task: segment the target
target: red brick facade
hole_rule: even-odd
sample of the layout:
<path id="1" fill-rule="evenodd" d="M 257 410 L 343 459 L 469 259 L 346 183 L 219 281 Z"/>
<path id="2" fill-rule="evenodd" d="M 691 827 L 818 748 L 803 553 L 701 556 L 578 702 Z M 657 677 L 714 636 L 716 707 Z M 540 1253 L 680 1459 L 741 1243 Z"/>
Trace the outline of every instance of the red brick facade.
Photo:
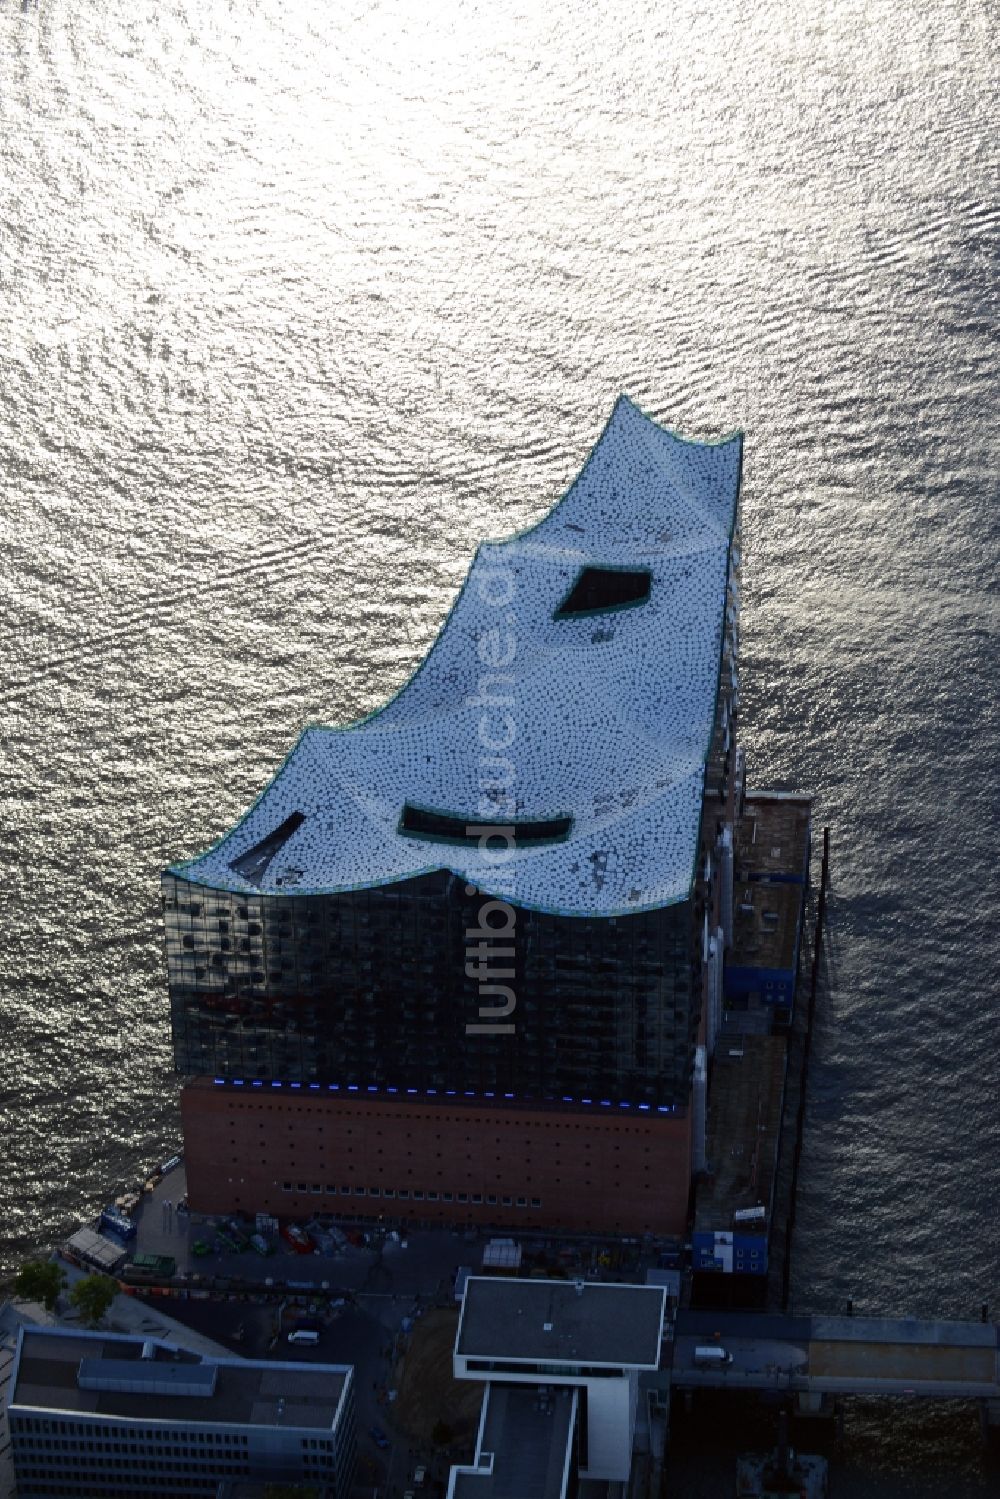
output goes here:
<path id="1" fill-rule="evenodd" d="M 189 1203 L 195 1212 L 266 1211 L 283 1218 L 307 1218 L 318 1212 L 393 1222 L 455 1223 L 602 1234 L 682 1235 L 686 1224 L 690 1182 L 691 1136 L 689 1118 L 651 1116 L 636 1112 L 592 1113 L 322 1096 L 287 1091 L 225 1088 L 203 1080 L 184 1087 L 182 1101 Z"/>

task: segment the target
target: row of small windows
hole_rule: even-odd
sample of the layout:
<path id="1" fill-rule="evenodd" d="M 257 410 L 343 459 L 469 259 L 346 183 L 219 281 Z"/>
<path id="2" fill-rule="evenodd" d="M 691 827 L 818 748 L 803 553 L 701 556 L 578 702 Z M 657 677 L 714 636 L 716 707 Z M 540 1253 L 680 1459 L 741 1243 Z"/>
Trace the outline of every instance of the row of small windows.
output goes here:
<path id="1" fill-rule="evenodd" d="M 596 1124 L 572 1122 L 563 1114 L 556 1119 L 536 1121 L 529 1125 L 515 1118 L 497 1118 L 492 1121 L 493 1126 L 499 1128 L 520 1128 L 529 1134 L 540 1129 L 585 1130 L 595 1129 Z M 463 1114 L 454 1116 L 443 1114 L 434 1108 L 421 1112 L 396 1112 L 380 1108 L 379 1119 L 398 1119 L 410 1124 L 417 1122 L 453 1123 L 468 1126 L 470 1116 Z M 314 1114 L 316 1108 L 300 1104 L 258 1104 L 241 1100 L 227 1100 L 228 1108 L 242 1112 L 262 1111 L 288 1114 L 292 1112 Z M 651 1121 L 647 1128 L 616 1124 L 601 1119 L 596 1125 L 601 1134 L 649 1134 L 663 1121 Z M 336 1102 L 337 1109 L 346 1117 L 370 1118 L 370 1103 L 359 1109 Z M 230 1127 L 236 1127 L 236 1118 L 229 1116 Z M 373 1131 L 358 1129 L 359 1137 Z M 349 1136 L 353 1132 L 348 1125 L 343 1132 Z M 380 1139 L 384 1135 L 380 1129 L 373 1132 Z M 443 1136 L 436 1134 L 435 1139 L 440 1140 Z"/>
<path id="2" fill-rule="evenodd" d="M 95 1476 L 83 1476 L 75 1478 L 60 1472 L 57 1480 L 51 1476 L 47 1477 L 40 1473 L 27 1476 L 18 1476 L 17 1494 L 22 1495 L 42 1495 L 49 1499 L 59 1496 L 73 1496 L 77 1499 L 94 1499 L 98 1496 L 111 1495 L 122 1496 L 126 1499 L 135 1499 L 134 1478 L 109 1476 L 104 1483 L 95 1486 Z M 199 1489 L 216 1496 L 220 1488 L 217 1477 L 201 1477 L 191 1474 L 184 1478 L 184 1492 Z M 151 1486 L 162 1487 L 168 1499 L 176 1494 L 176 1474 L 161 1478 L 149 1476 L 144 1479 L 142 1491 L 147 1492 Z"/>
<path id="3" fill-rule="evenodd" d="M 229 1446 L 249 1447 L 249 1436 L 231 1432 L 223 1433 L 173 1428 L 166 1429 L 110 1426 L 102 1422 L 100 1426 L 48 1417 L 18 1416 L 10 1418 L 12 1429 L 22 1434 L 81 1437 L 97 1435 L 101 1438 L 91 1450 L 106 1451 L 127 1451 L 136 1442 L 145 1443 L 186 1444 L 195 1442 Z"/>
<path id="4" fill-rule="evenodd" d="M 283 1192 L 309 1193 L 316 1195 L 333 1195 L 424 1201 L 436 1201 L 466 1203 L 474 1205 L 495 1205 L 539 1208 L 543 1204 L 540 1197 L 513 1196 L 465 1192 L 441 1191 L 430 1189 L 404 1188 L 399 1189 L 356 1186 L 335 1186 L 286 1181 L 282 1185 Z"/>
<path id="5" fill-rule="evenodd" d="M 54 1467 L 90 1468 L 102 1471 L 111 1470 L 152 1472 L 169 1474 L 202 1472 L 208 1467 L 212 1472 L 245 1473 L 250 1471 L 251 1461 L 248 1454 L 226 1451 L 202 1452 L 199 1461 L 191 1461 L 191 1448 L 180 1449 L 188 1456 L 162 1457 L 163 1449 L 137 1450 L 132 1457 L 113 1457 L 104 1453 L 92 1454 L 83 1450 L 83 1446 L 71 1445 L 54 1452 L 24 1451 L 17 1449 L 15 1461 L 18 1471 L 49 1471 Z"/>
<path id="6" fill-rule="evenodd" d="M 521 1362 L 487 1359 L 468 1358 L 465 1363 L 469 1371 L 509 1373 L 520 1375 L 554 1375 L 576 1377 L 621 1379 L 627 1371 L 621 1367 L 594 1365 L 543 1363 L 529 1364 Z"/>
<path id="7" fill-rule="evenodd" d="M 191 929 L 206 942 L 218 934 L 224 937 L 234 935 L 234 927 L 254 938 L 292 939 L 312 952 L 321 952 L 328 943 L 340 947 L 344 941 L 365 944 L 391 916 L 395 925 L 407 917 L 415 930 L 428 936 L 424 946 L 430 951 L 433 937 L 451 928 L 454 911 L 443 907 L 438 896 L 432 901 L 393 896 L 386 888 L 378 888 L 369 910 L 346 907 L 338 901 L 328 902 L 322 913 L 302 908 L 300 901 L 294 913 L 275 907 L 276 896 L 268 896 L 266 910 L 249 911 L 245 906 L 203 912 L 200 905 L 167 899 L 164 906 L 168 941 L 187 934 Z M 678 950 L 688 946 L 692 939 L 687 923 L 679 924 L 674 932 L 664 932 L 660 913 L 638 926 L 619 929 L 616 917 L 594 919 L 575 935 L 585 954 L 592 952 L 613 962 L 617 954 L 626 950 L 642 955 L 661 950 L 666 943 Z M 548 964 L 579 962 L 581 948 L 568 951 L 557 942 L 566 921 L 557 918 L 552 924 L 536 918 L 534 922 L 545 944 L 538 952 L 538 961 Z M 631 916 L 630 924 L 641 918 Z"/>
<path id="8" fill-rule="evenodd" d="M 441 898 L 439 889 L 416 891 L 410 884 L 404 894 L 381 885 L 373 890 L 364 904 L 328 897 L 312 902 L 295 895 L 284 897 L 271 893 L 250 903 L 240 901 L 212 907 L 185 898 L 179 893 L 187 882 L 176 882 L 173 893 L 164 893 L 163 910 L 185 916 L 225 922 L 233 919 L 258 925 L 266 919 L 289 927 L 295 922 L 314 927 L 345 916 L 364 930 L 378 923 L 380 909 L 386 907 L 436 909 Z M 627 918 L 629 937 L 642 937 L 644 930 L 662 924 L 663 912 L 638 914 L 648 916 L 640 928 L 635 927 L 636 915 Z M 619 921 L 613 916 L 599 918 L 599 930 L 617 931 Z M 538 924 L 545 929 L 562 926 L 561 918 L 545 920 L 546 913 L 540 913 Z"/>
<path id="9" fill-rule="evenodd" d="M 443 1160 L 449 1152 L 438 1150 L 434 1152 L 424 1151 L 417 1152 L 425 1159 Z M 583 1159 L 585 1164 L 590 1164 L 591 1158 L 589 1153 L 596 1148 L 587 1141 L 578 1148 L 584 1153 Z M 339 1154 L 346 1156 L 353 1156 L 356 1150 L 353 1146 L 341 1147 Z M 644 1157 L 650 1155 L 652 1147 L 644 1146 L 640 1148 Z M 533 1141 L 524 1142 L 522 1149 L 530 1153 Z M 612 1153 L 621 1154 L 622 1146 L 615 1145 L 611 1147 Z M 549 1158 L 558 1166 L 562 1163 L 559 1156 L 555 1155 Z M 230 1136 L 230 1147 L 237 1147 L 238 1139 Z M 357 1154 L 361 1157 L 366 1153 L 362 1145 L 358 1147 Z M 257 1143 L 266 1151 L 268 1141 L 262 1140 Z M 385 1153 L 381 1147 L 374 1152 L 379 1158 Z M 267 1165 L 267 1156 L 265 1152 L 261 1157 L 261 1164 Z M 496 1154 L 495 1160 L 499 1161 L 503 1159 L 503 1152 Z M 410 1149 L 406 1153 L 407 1158 L 413 1158 L 414 1152 Z M 472 1154 L 467 1152 L 465 1160 L 472 1160 Z M 233 1163 L 237 1163 L 240 1157 L 232 1156 Z M 555 1149 L 570 1148 L 556 1144 Z M 288 1144 L 294 1147 L 296 1141 L 289 1141 Z M 633 1154 L 638 1152 L 640 1147 L 634 1147 Z M 529 1153 L 526 1157 L 530 1164 L 531 1157 Z M 498 1146 L 501 1141 L 494 1141 Z M 473 1143 L 467 1140 L 466 1144 Z"/>
<path id="10" fill-rule="evenodd" d="M 203 1471 L 209 1459 L 213 1469 L 218 1470 L 220 1463 L 227 1466 L 226 1471 L 248 1472 L 251 1466 L 249 1456 L 227 1453 L 206 1455 L 200 1463 L 178 1458 L 167 1461 L 158 1461 L 144 1452 L 137 1452 L 133 1458 L 114 1458 L 106 1455 L 86 1456 L 76 1446 L 69 1446 L 55 1458 L 60 1468 L 70 1456 L 74 1467 L 92 1466 L 104 1471 L 108 1469 L 116 1470 L 167 1473 L 197 1473 Z M 18 1471 L 48 1471 L 53 1463 L 53 1457 L 29 1452 L 23 1454 L 19 1451 L 14 1458 Z"/>

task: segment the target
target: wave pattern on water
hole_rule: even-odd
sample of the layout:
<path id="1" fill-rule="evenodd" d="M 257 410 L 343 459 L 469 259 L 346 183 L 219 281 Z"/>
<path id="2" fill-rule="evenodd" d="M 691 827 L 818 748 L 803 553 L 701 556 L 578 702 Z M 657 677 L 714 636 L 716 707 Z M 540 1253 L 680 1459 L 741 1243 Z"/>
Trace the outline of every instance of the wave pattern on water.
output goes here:
<path id="1" fill-rule="evenodd" d="M 794 1292 L 802 1305 L 970 1315 L 997 1293 L 999 1180 L 991 935 L 997 824 L 987 780 L 996 752 L 996 612 L 997 26 L 977 0 L 853 0 L 722 7 L 590 4 L 380 4 L 351 13 L 171 0 L 156 9 L 0 4 L 0 293 L 0 458 L 6 517 L 0 561 L 4 787 L 0 1012 L 4 1054 L 0 1261 L 54 1238 L 170 1145 L 178 1133 L 158 914 L 157 871 L 211 843 L 255 797 L 307 720 L 354 720 L 399 687 L 433 639 L 479 537 L 505 535 L 541 516 L 576 472 L 620 390 L 688 436 L 745 430 L 744 735 L 755 782 L 812 789 L 835 838 L 829 993 L 818 1028 L 804 1153 Z M 950 1494 L 978 1484 L 959 1463 Z"/>

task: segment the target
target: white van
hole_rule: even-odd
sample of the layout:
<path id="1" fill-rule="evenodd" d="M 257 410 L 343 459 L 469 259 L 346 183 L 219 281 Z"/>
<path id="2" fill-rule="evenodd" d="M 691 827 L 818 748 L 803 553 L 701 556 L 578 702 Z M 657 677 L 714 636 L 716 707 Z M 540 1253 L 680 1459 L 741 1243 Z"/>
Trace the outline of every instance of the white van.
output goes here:
<path id="1" fill-rule="evenodd" d="M 315 1346 L 318 1344 L 320 1335 L 317 1331 L 308 1329 L 296 1329 L 288 1334 L 287 1341 L 291 1344 L 310 1346 Z"/>
<path id="2" fill-rule="evenodd" d="M 733 1355 L 724 1348 L 718 1345 L 707 1345 L 705 1346 L 696 1346 L 694 1350 L 694 1362 L 696 1366 L 705 1367 L 719 1367 L 733 1363 Z"/>

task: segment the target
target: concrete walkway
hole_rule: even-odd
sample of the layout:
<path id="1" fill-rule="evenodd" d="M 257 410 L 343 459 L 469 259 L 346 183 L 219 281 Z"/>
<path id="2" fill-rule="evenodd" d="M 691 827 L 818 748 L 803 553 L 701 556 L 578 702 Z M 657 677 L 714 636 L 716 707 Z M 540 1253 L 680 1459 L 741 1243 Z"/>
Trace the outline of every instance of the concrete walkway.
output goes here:
<path id="1" fill-rule="evenodd" d="M 119 1293 L 115 1298 L 101 1325 L 102 1330 L 148 1338 L 162 1339 L 193 1352 L 216 1358 L 233 1358 L 233 1352 L 159 1310 L 154 1311 L 147 1305 L 134 1297 Z M 88 1273 L 56 1256 L 66 1275 L 68 1288 Z M 55 1320 L 77 1327 L 82 1326 L 78 1316 L 64 1313 Z M 62 1313 L 65 1303 L 61 1298 L 60 1309 Z"/>

